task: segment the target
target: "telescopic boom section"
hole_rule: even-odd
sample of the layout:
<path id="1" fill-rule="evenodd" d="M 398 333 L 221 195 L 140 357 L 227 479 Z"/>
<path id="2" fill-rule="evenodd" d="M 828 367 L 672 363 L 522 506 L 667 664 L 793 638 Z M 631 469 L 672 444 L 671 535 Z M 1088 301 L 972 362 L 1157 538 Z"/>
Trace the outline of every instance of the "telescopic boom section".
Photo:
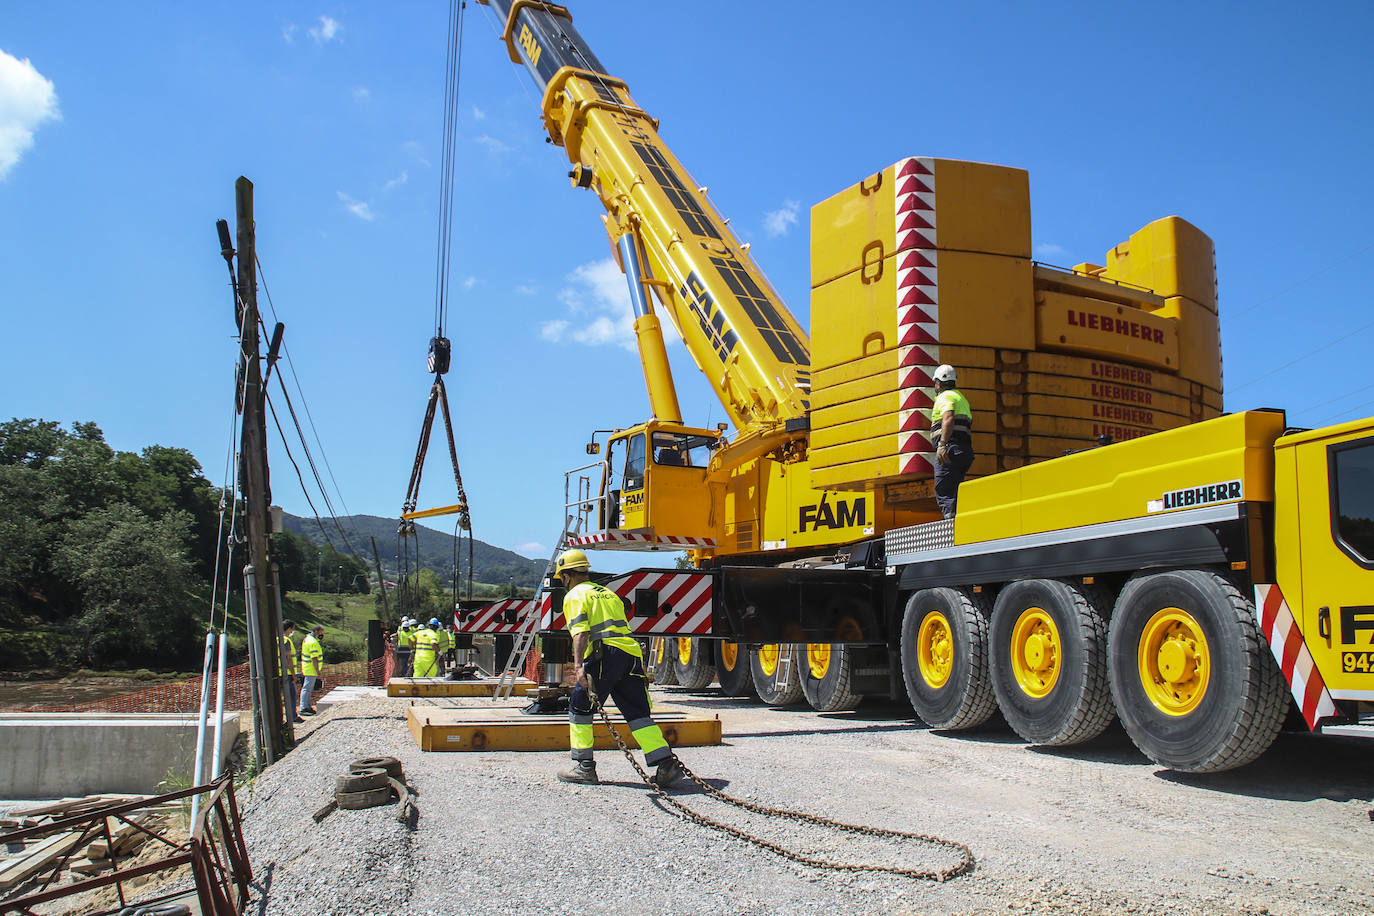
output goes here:
<path id="1" fill-rule="evenodd" d="M 698 186 L 658 136 L 657 122 L 637 106 L 623 81 L 610 76 L 577 32 L 565 7 L 528 0 L 483 0 L 505 21 L 503 39 L 514 62 L 523 63 L 542 90 L 543 121 L 552 142 L 566 148 L 574 185 L 595 189 L 607 210 L 607 230 L 624 268 L 621 239 L 628 235 L 637 240 L 645 255 L 642 282 L 656 294 L 701 370 L 706 374 L 739 433 L 738 445 L 747 440 L 781 447 L 788 439 L 804 437 L 810 390 L 809 339 L 752 259 L 748 256 Z"/>

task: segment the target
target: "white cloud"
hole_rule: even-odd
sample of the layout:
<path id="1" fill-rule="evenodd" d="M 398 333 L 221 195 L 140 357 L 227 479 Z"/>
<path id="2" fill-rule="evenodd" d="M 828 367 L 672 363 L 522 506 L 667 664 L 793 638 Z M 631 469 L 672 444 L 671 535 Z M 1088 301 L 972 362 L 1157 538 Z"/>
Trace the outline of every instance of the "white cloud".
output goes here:
<path id="1" fill-rule="evenodd" d="M 607 258 L 578 266 L 567 277 L 567 284 L 558 292 L 558 299 L 567 306 L 571 319 L 545 322 L 541 327 L 541 337 L 559 343 L 569 341 L 595 346 L 610 344 L 634 351 L 636 347 L 631 303 L 625 277 L 611 259 Z"/>
<path id="2" fill-rule="evenodd" d="M 486 134 L 476 137 L 476 142 L 487 148 L 490 153 L 497 155 L 510 151 L 510 147 L 498 139 Z"/>
<path id="3" fill-rule="evenodd" d="M 1065 254 L 1066 250 L 1062 246 L 1051 243 L 1044 243 L 1035 246 L 1034 251 L 1037 256 L 1044 257 L 1053 257 Z"/>
<path id="4" fill-rule="evenodd" d="M 289 44 L 294 44 L 295 40 L 295 34 L 298 30 L 298 26 L 294 24 L 288 24 L 282 27 L 282 37 L 285 42 Z"/>
<path id="5" fill-rule="evenodd" d="M 365 221 L 371 221 L 375 219 L 375 215 L 372 211 L 368 202 L 360 201 L 353 198 L 342 191 L 337 191 L 338 198 L 344 205 L 347 210 L 355 216 Z"/>
<path id="6" fill-rule="evenodd" d="M 405 184 L 408 180 L 408 172 L 403 169 L 399 175 L 395 178 L 388 180 L 383 187 L 383 192 L 388 192 L 392 190 L 396 187 Z"/>
<path id="7" fill-rule="evenodd" d="M 45 122 L 61 118 L 53 82 L 42 76 L 27 58 L 21 60 L 0 51 L 0 181 L 4 178 L 34 144 L 34 131 Z"/>
<path id="8" fill-rule="evenodd" d="M 474 120 L 481 121 L 486 119 L 486 114 L 484 110 L 474 105 L 472 108 L 472 115 Z"/>
<path id="9" fill-rule="evenodd" d="M 468 276 L 463 280 L 462 285 L 465 290 L 470 290 L 474 288 L 477 283 L 477 278 L 474 276 Z"/>
<path id="10" fill-rule="evenodd" d="M 370 90 L 365 87 L 355 87 L 352 91 L 352 96 L 355 102 L 364 103 L 370 101 Z"/>
<path id="11" fill-rule="evenodd" d="M 764 228 L 767 234 L 771 237 L 786 235 L 792 225 L 796 225 L 798 218 L 799 202 L 794 200 L 787 200 L 780 209 L 768 212 L 764 217 Z"/>
<path id="12" fill-rule="evenodd" d="M 317 43 L 323 43 L 334 39 L 340 30 L 340 26 L 336 19 L 322 15 L 318 19 L 319 25 L 309 28 L 308 33 Z"/>
<path id="13" fill-rule="evenodd" d="M 519 295 L 526 296 L 535 295 L 537 292 L 537 287 L 529 284 L 523 284 L 516 286 L 514 292 Z"/>
<path id="14" fill-rule="evenodd" d="M 410 140 L 403 143 L 402 148 L 405 152 L 414 157 L 417 162 L 427 167 L 431 165 L 425 156 L 423 146 L 417 141 Z"/>
<path id="15" fill-rule="evenodd" d="M 516 553 L 526 556 L 542 557 L 548 554 L 549 550 L 546 545 L 536 541 L 532 541 L 516 545 L 513 549 Z"/>

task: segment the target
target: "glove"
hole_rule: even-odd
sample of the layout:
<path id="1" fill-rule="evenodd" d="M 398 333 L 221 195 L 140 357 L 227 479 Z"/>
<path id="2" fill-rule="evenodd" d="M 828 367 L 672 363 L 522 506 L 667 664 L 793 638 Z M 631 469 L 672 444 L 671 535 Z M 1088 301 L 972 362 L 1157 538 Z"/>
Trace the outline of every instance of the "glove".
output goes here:
<path id="1" fill-rule="evenodd" d="M 942 444 L 938 446 L 936 453 L 936 459 L 937 463 L 942 465 L 949 464 L 948 445 Z"/>

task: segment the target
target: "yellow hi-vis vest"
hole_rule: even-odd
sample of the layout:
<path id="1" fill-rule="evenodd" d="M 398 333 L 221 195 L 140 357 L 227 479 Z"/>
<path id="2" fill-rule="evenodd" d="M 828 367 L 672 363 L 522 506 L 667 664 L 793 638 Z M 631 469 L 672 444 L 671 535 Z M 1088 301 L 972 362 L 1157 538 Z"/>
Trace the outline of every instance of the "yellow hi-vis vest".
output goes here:
<path id="1" fill-rule="evenodd" d="M 636 657 L 642 657 L 638 641 L 634 639 L 626 617 L 624 603 L 618 595 L 602 586 L 589 582 L 583 582 L 569 590 L 564 597 L 563 611 L 570 634 L 587 633 L 590 637 L 585 658 L 589 657 L 596 641 L 612 646 Z"/>
<path id="2" fill-rule="evenodd" d="M 283 665 L 286 675 L 293 676 L 301 673 L 297 660 L 295 646 L 293 642 L 289 636 L 283 635 L 282 640 L 282 653 Z"/>
<path id="3" fill-rule="evenodd" d="M 408 648 L 413 648 L 415 635 L 414 630 L 408 627 L 405 627 L 398 630 L 397 637 L 397 648 L 403 649 Z"/>
<path id="4" fill-rule="evenodd" d="M 938 448 L 942 434 L 944 414 L 948 411 L 954 411 L 952 434 L 952 439 L 958 439 L 962 436 L 967 443 L 970 439 L 973 415 L 969 403 L 958 389 L 946 389 L 938 394 L 930 411 L 931 423 L 931 437 L 932 445 Z"/>
<path id="5" fill-rule="evenodd" d="M 322 670 L 323 660 L 322 645 L 313 634 L 308 634 L 302 644 L 302 668 L 304 676 L 319 676 Z"/>
<path id="6" fill-rule="evenodd" d="M 428 627 L 424 627 L 415 634 L 415 651 L 413 667 L 415 677 L 432 677 L 438 675 L 438 667 L 436 661 L 436 653 L 438 649 L 439 640 L 436 632 Z"/>

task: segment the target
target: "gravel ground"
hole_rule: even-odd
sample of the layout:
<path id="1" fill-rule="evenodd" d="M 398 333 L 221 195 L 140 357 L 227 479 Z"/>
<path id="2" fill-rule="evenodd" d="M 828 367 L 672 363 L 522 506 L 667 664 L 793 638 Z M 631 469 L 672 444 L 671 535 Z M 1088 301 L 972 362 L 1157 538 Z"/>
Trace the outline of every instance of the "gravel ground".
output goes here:
<path id="1" fill-rule="evenodd" d="M 658 702 L 722 718 L 726 745 L 682 750 L 683 761 L 712 784 L 740 797 L 857 823 L 934 835 L 969 845 L 978 861 L 975 873 L 938 884 L 891 876 L 813 870 L 676 817 L 647 791 L 619 752 L 598 752 L 601 787 L 566 786 L 553 779 L 566 753 L 421 753 L 404 725 L 408 704 L 489 707 L 492 701 L 365 698 L 340 704 L 308 722 L 297 750 L 258 779 L 245 803 L 245 832 L 257 885 L 251 912 L 262 914 L 451 914 L 460 912 L 641 914 L 788 913 L 1010 914 L 1374 914 L 1371 747 L 1355 740 L 1285 734 L 1261 762 L 1231 773 L 1194 778 L 1157 769 L 1137 753 L 1119 727 L 1071 752 L 1027 750 L 1001 722 L 970 733 L 938 734 L 912 724 L 909 709 L 866 705 L 854 713 L 824 715 L 801 709 L 780 710 L 671 688 L 654 688 Z M 951 853 L 912 841 L 878 841 L 726 809 L 690 785 L 673 792 L 695 810 L 815 856 L 918 868 L 947 864 Z M 335 813 L 317 826 L 310 817 L 332 794 L 334 777 L 358 756 L 393 755 L 401 759 L 420 814 L 412 826 L 395 822 L 393 806 Z"/>

